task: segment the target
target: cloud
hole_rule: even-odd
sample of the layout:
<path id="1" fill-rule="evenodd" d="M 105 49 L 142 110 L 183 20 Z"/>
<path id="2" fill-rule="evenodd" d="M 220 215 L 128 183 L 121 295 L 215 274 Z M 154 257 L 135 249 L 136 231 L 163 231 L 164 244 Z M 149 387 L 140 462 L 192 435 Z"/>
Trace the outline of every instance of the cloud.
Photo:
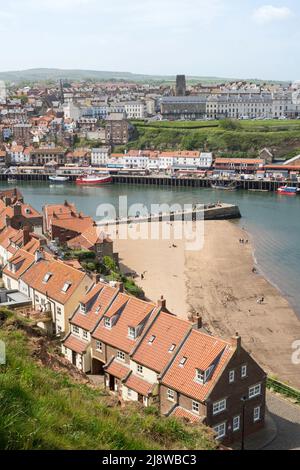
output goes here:
<path id="1" fill-rule="evenodd" d="M 259 24 L 267 24 L 276 21 L 282 21 L 288 19 L 293 16 L 293 12 L 287 7 L 278 7 L 271 5 L 264 5 L 254 11 L 253 17 L 255 21 Z"/>

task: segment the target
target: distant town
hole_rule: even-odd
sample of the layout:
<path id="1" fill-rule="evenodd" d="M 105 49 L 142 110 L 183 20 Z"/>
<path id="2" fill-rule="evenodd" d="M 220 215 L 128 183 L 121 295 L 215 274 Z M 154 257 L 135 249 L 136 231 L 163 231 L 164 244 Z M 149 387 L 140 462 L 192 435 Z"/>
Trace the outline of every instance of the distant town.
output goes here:
<path id="1" fill-rule="evenodd" d="M 235 152 L 212 151 L 206 143 L 203 148 L 191 150 L 187 149 L 131 148 L 127 149 L 127 145 L 134 139 L 136 125 L 162 122 L 207 121 L 229 122 L 224 128 L 230 131 L 230 121 L 235 120 L 246 121 L 251 120 L 262 121 L 271 119 L 281 121 L 300 118 L 300 83 L 296 82 L 288 86 L 242 82 L 213 85 L 187 85 L 185 76 L 177 76 L 176 85 L 114 82 L 91 83 L 87 82 L 69 83 L 63 80 L 51 87 L 38 83 L 31 86 L 3 85 L 0 91 L 0 130 L 1 134 L 0 165 L 0 180 L 30 179 L 29 175 L 67 176 L 71 179 L 87 171 L 87 167 L 93 167 L 96 172 L 104 168 L 115 174 L 123 174 L 127 171 L 148 174 L 162 173 L 182 177 L 189 175 L 196 177 L 220 177 L 247 174 L 247 177 L 298 181 L 300 166 L 299 157 L 296 150 L 291 157 L 280 161 L 271 146 L 245 152 L 241 157 Z"/>

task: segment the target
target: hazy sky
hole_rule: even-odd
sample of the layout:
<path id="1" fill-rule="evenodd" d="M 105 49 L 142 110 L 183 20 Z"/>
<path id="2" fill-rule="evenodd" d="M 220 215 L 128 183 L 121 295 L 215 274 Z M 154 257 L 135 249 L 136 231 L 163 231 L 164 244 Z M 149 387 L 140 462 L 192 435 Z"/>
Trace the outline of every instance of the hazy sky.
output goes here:
<path id="1" fill-rule="evenodd" d="M 126 71 L 151 74 L 169 74 L 184 73 L 192 75 L 252 78 L 300 79 L 299 55 L 300 51 L 300 0 L 264 0 L 0 0 L 0 38 L 2 51 L 0 65 L 1 71 L 41 67 L 78 68 L 101 70 Z"/>

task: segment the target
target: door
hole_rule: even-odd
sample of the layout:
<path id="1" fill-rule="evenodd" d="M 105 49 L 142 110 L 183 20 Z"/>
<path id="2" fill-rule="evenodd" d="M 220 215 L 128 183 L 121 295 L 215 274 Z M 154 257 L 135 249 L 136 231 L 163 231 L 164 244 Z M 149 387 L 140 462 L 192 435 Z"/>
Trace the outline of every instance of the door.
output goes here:
<path id="1" fill-rule="evenodd" d="M 115 391 L 115 377 L 111 375 L 109 377 L 109 387 L 111 391 Z"/>
<path id="2" fill-rule="evenodd" d="M 72 363 L 75 367 L 76 365 L 76 360 L 77 356 L 76 352 L 72 351 Z"/>

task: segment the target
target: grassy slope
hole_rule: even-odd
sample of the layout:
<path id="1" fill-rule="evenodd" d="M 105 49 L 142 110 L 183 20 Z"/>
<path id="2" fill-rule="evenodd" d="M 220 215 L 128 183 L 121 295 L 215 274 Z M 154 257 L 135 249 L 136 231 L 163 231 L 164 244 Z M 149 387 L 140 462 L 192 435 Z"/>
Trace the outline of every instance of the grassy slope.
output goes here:
<path id="1" fill-rule="evenodd" d="M 135 125 L 136 131 L 134 140 L 129 143 L 128 148 L 141 148 L 174 149 L 190 150 L 204 148 L 214 151 L 218 151 L 227 153 L 240 152 L 244 152 L 248 154 L 257 154 L 258 150 L 264 147 L 270 147 L 274 150 L 276 155 L 282 157 L 289 157 L 297 152 L 300 147 L 300 121 L 285 121 L 272 120 L 268 121 L 240 121 L 236 130 L 226 130 L 222 128 L 219 121 L 173 122 L 153 122 L 148 124 L 138 121 L 132 123 Z"/>
<path id="2" fill-rule="evenodd" d="M 7 351 L 7 366 L 0 366 L 0 449 L 127 449 L 131 450 L 146 449 L 212 449 L 215 445 L 210 431 L 203 427 L 188 427 L 183 423 L 173 419 L 160 418 L 154 409 L 146 410 L 131 404 L 122 410 L 104 393 L 72 379 L 70 375 L 62 372 L 57 372 L 40 364 L 33 356 L 33 342 L 23 330 L 23 327 L 16 327 L 15 318 L 10 318 L 0 329 L 0 339 L 5 340 Z"/>

